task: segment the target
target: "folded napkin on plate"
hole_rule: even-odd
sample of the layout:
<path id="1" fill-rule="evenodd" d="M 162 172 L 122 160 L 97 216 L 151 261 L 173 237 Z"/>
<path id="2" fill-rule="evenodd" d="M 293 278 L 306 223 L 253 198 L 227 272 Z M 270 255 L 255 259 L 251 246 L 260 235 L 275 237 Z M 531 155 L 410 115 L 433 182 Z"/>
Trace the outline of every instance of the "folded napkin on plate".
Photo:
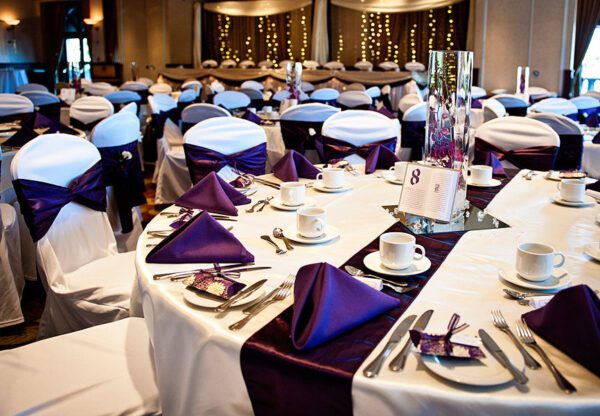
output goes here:
<path id="1" fill-rule="evenodd" d="M 175 205 L 187 208 L 196 209 L 200 209 L 215 213 L 227 215 L 237 215 L 237 210 L 234 205 L 242 205 L 250 203 L 250 199 L 238 191 L 214 172 L 211 172 L 175 201 Z"/>
<path id="2" fill-rule="evenodd" d="M 52 120 L 39 113 L 35 113 L 35 118 L 33 123 L 33 127 L 29 127 L 27 123 L 23 123 L 20 129 L 7 140 L 2 145 L 12 147 L 21 147 L 23 146 L 36 137 L 41 134 L 38 130 L 44 129 L 43 134 L 57 133 L 57 132 L 74 135 L 78 135 L 78 132 L 58 122 Z"/>
<path id="3" fill-rule="evenodd" d="M 288 153 L 273 166 L 273 174 L 279 179 L 285 182 L 294 182 L 301 178 L 315 179 L 320 171 L 303 155 L 291 149 Z"/>
<path id="4" fill-rule="evenodd" d="M 358 326 L 387 311 L 400 305 L 399 300 L 378 291 L 358 281 L 343 271 L 327 263 L 317 263 L 304 266 L 297 272 L 294 288 L 294 302 L 291 332 L 291 336 L 294 347 L 299 350 L 306 350 L 322 344 Z"/>
<path id="5" fill-rule="evenodd" d="M 256 124 L 260 125 L 263 123 L 263 119 L 259 116 L 253 112 L 249 110 L 247 110 L 242 114 L 241 118 L 252 122 Z"/>
<path id="6" fill-rule="evenodd" d="M 600 300 L 593 290 L 586 285 L 578 285 L 563 290 L 558 293 L 542 308 L 523 314 L 522 317 L 530 328 L 538 335 L 551 344 L 600 377 Z"/>
<path id="7" fill-rule="evenodd" d="M 233 234 L 228 231 L 209 214 L 205 212 L 188 221 L 159 243 L 146 257 L 146 262 L 151 263 L 249 263 L 254 261 L 254 257 L 237 239 Z"/>

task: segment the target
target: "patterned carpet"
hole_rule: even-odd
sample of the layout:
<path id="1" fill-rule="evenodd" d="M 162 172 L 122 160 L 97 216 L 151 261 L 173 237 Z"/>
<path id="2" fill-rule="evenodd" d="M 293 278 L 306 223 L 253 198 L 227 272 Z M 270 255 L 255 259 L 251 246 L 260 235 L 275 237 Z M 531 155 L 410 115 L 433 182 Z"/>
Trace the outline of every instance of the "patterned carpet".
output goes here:
<path id="1" fill-rule="evenodd" d="M 39 320 L 43 312 L 45 300 L 45 292 L 40 280 L 36 281 L 26 281 L 22 299 L 21 305 L 25 320 L 24 323 L 4 328 L 0 328 L 0 350 L 4 350 L 19 347 L 36 341 L 39 324 Z M 140 207 L 144 227 L 158 212 L 154 204 L 155 190 L 155 186 L 151 181 L 151 170 L 147 170 L 145 179 L 146 187 L 145 195 L 147 200 L 147 204 Z"/>

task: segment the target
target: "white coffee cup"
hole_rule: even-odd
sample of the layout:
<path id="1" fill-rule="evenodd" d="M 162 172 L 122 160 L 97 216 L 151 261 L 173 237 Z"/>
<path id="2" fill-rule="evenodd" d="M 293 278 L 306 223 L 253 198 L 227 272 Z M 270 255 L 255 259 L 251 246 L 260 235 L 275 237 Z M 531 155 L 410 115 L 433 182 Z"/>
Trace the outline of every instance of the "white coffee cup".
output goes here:
<path id="1" fill-rule="evenodd" d="M 298 206 L 303 204 L 305 199 L 305 185 L 299 182 L 285 182 L 280 184 L 280 197 L 281 201 L 284 205 L 291 206 Z"/>
<path id="2" fill-rule="evenodd" d="M 394 164 L 394 166 L 390 167 L 389 170 L 394 172 L 395 176 L 397 180 L 403 180 L 405 176 L 406 171 L 408 164 L 408 162 L 403 161 L 399 161 Z"/>
<path id="3" fill-rule="evenodd" d="M 422 259 L 425 255 L 425 250 L 423 246 L 416 244 L 416 238 L 409 233 L 391 232 L 380 235 L 379 243 L 381 263 L 386 267 L 390 269 L 398 270 L 407 268 L 412 265 L 413 261 Z M 420 253 L 415 252 L 418 249 Z"/>
<path id="4" fill-rule="evenodd" d="M 487 184 L 492 181 L 493 169 L 491 166 L 483 165 L 472 165 L 469 169 L 469 176 L 471 177 L 471 181 L 476 184 Z"/>
<path id="5" fill-rule="evenodd" d="M 322 236 L 324 233 L 326 225 L 326 210 L 319 208 L 304 208 L 297 211 L 297 232 L 302 236 L 308 238 L 316 238 Z"/>
<path id="6" fill-rule="evenodd" d="M 344 169 L 338 168 L 324 168 L 322 172 L 317 175 L 316 180 L 321 180 L 325 188 L 342 188 L 344 181 Z"/>
<path id="7" fill-rule="evenodd" d="M 585 182 L 581 180 L 577 179 L 564 179 L 556 186 L 560 192 L 561 199 L 570 202 L 579 202 L 583 200 L 585 195 Z"/>
<path id="8" fill-rule="evenodd" d="M 537 243 L 522 243 L 517 246 L 516 267 L 517 273 L 524 279 L 532 281 L 543 281 L 550 277 L 554 268 L 563 266 L 566 257 L 561 253 L 555 251 L 553 247 L 545 244 Z M 557 256 L 561 259 L 558 264 L 554 263 Z"/>

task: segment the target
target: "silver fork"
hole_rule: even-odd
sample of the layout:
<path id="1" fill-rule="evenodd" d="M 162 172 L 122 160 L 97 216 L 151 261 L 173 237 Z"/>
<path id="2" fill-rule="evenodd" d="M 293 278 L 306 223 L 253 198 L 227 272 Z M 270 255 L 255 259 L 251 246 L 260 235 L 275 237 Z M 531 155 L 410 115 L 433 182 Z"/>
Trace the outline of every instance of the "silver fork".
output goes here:
<path id="1" fill-rule="evenodd" d="M 543 350 L 536 342 L 530 330 L 527 326 L 525 322 L 521 322 L 517 321 L 517 332 L 522 342 L 532 348 L 538 353 L 549 368 L 553 375 L 559 387 L 567 394 L 575 393 L 577 390 L 559 371 L 552 362 Z"/>
<path id="2" fill-rule="evenodd" d="M 510 329 L 507 323 L 500 310 L 492 310 L 491 312 L 492 318 L 494 325 L 509 336 L 522 355 L 524 359 L 526 364 L 529 368 L 536 369 L 541 368 L 541 365 L 526 351 Z"/>
<path id="3" fill-rule="evenodd" d="M 267 307 L 272 304 L 283 300 L 289 295 L 293 287 L 294 279 L 292 275 L 280 285 L 278 290 L 274 293 L 272 297 L 267 296 L 267 298 L 260 303 L 256 305 L 248 315 L 239 321 L 236 322 L 229 326 L 230 330 L 234 331 L 238 330 L 242 328 L 255 316 L 262 311 Z"/>

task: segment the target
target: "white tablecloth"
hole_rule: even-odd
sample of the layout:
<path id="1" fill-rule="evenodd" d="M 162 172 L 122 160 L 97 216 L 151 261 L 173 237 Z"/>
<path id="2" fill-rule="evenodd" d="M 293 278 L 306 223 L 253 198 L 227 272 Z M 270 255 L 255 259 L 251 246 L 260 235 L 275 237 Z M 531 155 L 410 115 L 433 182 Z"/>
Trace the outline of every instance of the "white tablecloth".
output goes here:
<path id="1" fill-rule="evenodd" d="M 436 309 L 430 325 L 445 325 L 453 312 L 457 312 L 474 329 L 485 327 L 499 342 L 507 346 L 507 338 L 493 327 L 488 310 L 499 307 L 511 324 L 528 308 L 504 297 L 497 270 L 501 263 L 514 261 L 516 241 L 531 232 L 531 237 L 550 242 L 567 256 L 566 266 L 576 283 L 587 283 L 597 289 L 600 266 L 581 253 L 585 243 L 600 240 L 600 228 L 594 221 L 598 207 L 575 209 L 552 204 L 548 198 L 556 189 L 556 183 L 544 180 L 540 174 L 527 182 L 519 175 L 489 204 L 488 211 L 515 228 L 466 233 L 406 313 L 419 313 L 430 308 Z M 139 240 L 136 263 L 139 276 L 137 288 L 153 344 L 163 411 L 171 415 L 198 414 L 238 415 L 253 413 L 239 364 L 240 350 L 245 340 L 291 304 L 291 298 L 270 307 L 237 333 L 230 332 L 226 327 L 244 316 L 237 310 L 219 319 L 212 313 L 190 307 L 182 300 L 182 283 L 152 280 L 152 274 L 168 271 L 188 270 L 196 266 L 188 264 L 172 265 L 146 264 L 144 260 L 150 249 L 145 246 L 149 242 L 144 236 Z M 576 396 L 567 396 L 560 392 L 547 369 L 526 371 L 531 380 L 525 393 L 512 386 L 485 390 L 459 388 L 436 379 L 418 365 L 416 356 L 411 355 L 403 373 L 392 373 L 384 368 L 377 379 L 365 379 L 360 369 L 355 375 L 352 390 L 355 415 L 442 414 L 598 414 L 600 410 L 600 379 L 552 347 L 539 340 L 566 376 L 579 389 Z M 397 203 L 400 189 L 372 175 L 348 178 L 355 186 L 351 192 L 325 195 L 309 188 L 308 195 L 328 211 L 328 222 L 340 228 L 342 234 L 339 240 L 323 246 L 299 246 L 292 252 L 280 257 L 258 236 L 269 233 L 273 228 L 294 222 L 295 214 L 267 208 L 261 213 L 247 214 L 241 207 L 239 220 L 232 231 L 255 257 L 257 264 L 272 266 L 272 272 L 248 273 L 247 278 L 271 276 L 276 280 L 295 273 L 301 265 L 324 261 L 339 266 L 395 222 L 380 206 Z M 158 217 L 147 228 L 163 230 L 168 220 Z M 275 193 L 273 189 L 260 187 L 253 201 Z M 380 351 L 380 346 L 373 351 L 372 357 Z"/>

